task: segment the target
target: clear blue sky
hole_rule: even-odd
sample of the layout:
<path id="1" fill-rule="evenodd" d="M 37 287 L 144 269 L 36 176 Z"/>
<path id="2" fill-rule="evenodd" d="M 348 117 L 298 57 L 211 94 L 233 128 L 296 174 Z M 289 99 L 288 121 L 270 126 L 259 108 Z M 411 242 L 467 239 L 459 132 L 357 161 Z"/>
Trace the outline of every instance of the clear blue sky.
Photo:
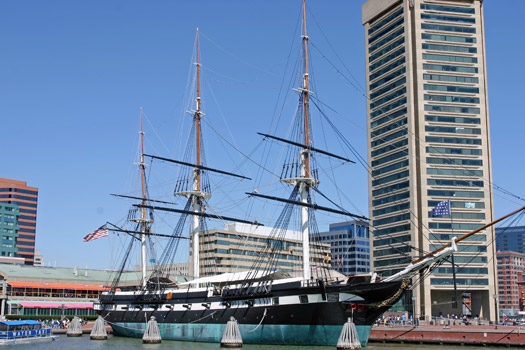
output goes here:
<path id="1" fill-rule="evenodd" d="M 281 108 L 277 101 L 287 92 L 281 86 L 286 64 L 297 56 L 297 26 L 301 4 L 300 0 L 242 1 L 24 1 L 7 0 L 0 2 L 0 96 L 2 162 L 0 177 L 22 180 L 40 189 L 36 246 L 43 254 L 46 265 L 68 266 L 111 267 L 113 239 L 102 239 L 89 243 L 82 243 L 83 236 L 106 221 L 116 222 L 125 215 L 129 202 L 110 197 L 109 193 L 132 193 L 134 168 L 137 152 L 139 107 L 144 107 L 147 147 L 151 153 L 174 157 L 181 144 L 180 124 L 187 107 L 184 99 L 192 59 L 196 27 L 201 33 L 204 109 L 212 125 L 246 152 L 251 152 L 261 139 L 254 132 L 265 132 Z M 523 108 L 525 72 L 521 67 L 524 29 L 522 25 L 525 2 L 521 0 L 484 1 L 494 183 L 524 198 L 523 174 L 525 170 L 522 154 L 525 125 Z M 361 22 L 361 0 L 313 1 L 309 2 L 309 35 L 316 48 L 312 48 L 317 95 L 329 106 L 338 111 L 341 129 L 362 155 L 366 155 L 366 101 L 357 86 L 364 86 L 364 32 Z M 344 203 L 352 211 L 367 215 L 367 181 L 364 169 L 348 167 L 343 187 L 353 204 Z M 208 152 L 208 165 L 230 171 L 240 163 L 240 157 L 229 147 L 212 143 Z M 522 204 L 495 193 L 496 214 L 500 215 Z M 358 82 L 351 86 L 329 65 L 327 59 Z M 252 167 L 246 166 L 238 170 L 249 177 L 258 175 Z M 319 222 L 321 231 L 327 229 L 328 219 Z M 158 184 L 172 179 L 158 175 Z M 237 189 L 250 190 L 254 185 L 244 184 Z"/>

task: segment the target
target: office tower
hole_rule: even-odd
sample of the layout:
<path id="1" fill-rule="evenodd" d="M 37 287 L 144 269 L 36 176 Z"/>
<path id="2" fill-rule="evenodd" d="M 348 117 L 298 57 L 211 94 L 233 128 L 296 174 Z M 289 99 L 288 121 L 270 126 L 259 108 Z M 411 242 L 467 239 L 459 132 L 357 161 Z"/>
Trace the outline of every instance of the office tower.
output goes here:
<path id="1" fill-rule="evenodd" d="M 17 222 L 18 228 L 18 236 L 16 239 L 16 249 L 17 247 L 16 257 L 25 258 L 25 265 L 33 265 L 34 261 L 35 242 L 36 230 L 37 205 L 38 197 L 38 188 L 27 186 L 27 182 L 0 178 L 0 205 L 5 204 L 14 204 L 18 206 L 19 213 Z"/>
<path id="2" fill-rule="evenodd" d="M 272 227 L 267 227 L 236 223 L 226 224 L 224 230 L 214 229 L 201 232 L 200 245 L 202 277 L 225 273 L 247 271 L 253 268 L 254 264 L 261 263 L 261 258 L 274 261 L 275 267 L 278 271 L 295 276 L 302 276 L 302 242 L 298 231 L 286 230 L 281 237 L 272 237 Z M 312 260 L 313 268 L 329 268 L 328 260 L 330 251 L 328 243 L 312 243 Z"/>
<path id="3" fill-rule="evenodd" d="M 520 309 L 520 294 L 518 281 L 519 283 L 525 270 L 525 254 L 509 251 L 505 251 L 497 253 L 498 285 L 499 290 L 498 293 L 500 310 L 502 314 L 509 316 L 517 316 Z"/>
<path id="4" fill-rule="evenodd" d="M 354 275 L 367 274 L 370 270 L 370 247 L 368 223 L 356 220 L 337 223 L 329 224 L 329 231 L 319 233 L 321 242 L 330 244 L 331 260 L 331 268 L 345 275 Z"/>
<path id="5" fill-rule="evenodd" d="M 525 254 L 525 226 L 498 227 L 495 229 L 496 237 L 496 245 L 497 251 L 512 251 L 520 253 Z"/>
<path id="6" fill-rule="evenodd" d="M 372 269 L 384 276 L 398 272 L 412 259 L 443 245 L 458 236 L 480 227 L 493 219 L 493 202 L 485 53 L 483 10 L 483 2 L 479 0 L 368 0 L 362 7 L 362 22 L 365 27 L 367 88 L 368 93 L 367 112 L 369 158 L 371 169 L 369 198 L 373 247 Z M 430 276 L 414 278 L 412 291 L 417 315 L 428 317 L 443 314 L 460 314 L 462 309 L 461 294 L 466 291 L 471 295 L 472 314 L 494 320 L 497 294 L 495 247 L 491 243 L 494 237 L 494 229 L 487 229 L 461 244 L 455 257 L 458 292 L 454 292 L 451 263 L 446 263 L 434 270 Z M 430 211 L 443 201 L 450 201 L 451 214 L 432 217 Z M 457 306 L 452 300 L 457 296 Z"/>

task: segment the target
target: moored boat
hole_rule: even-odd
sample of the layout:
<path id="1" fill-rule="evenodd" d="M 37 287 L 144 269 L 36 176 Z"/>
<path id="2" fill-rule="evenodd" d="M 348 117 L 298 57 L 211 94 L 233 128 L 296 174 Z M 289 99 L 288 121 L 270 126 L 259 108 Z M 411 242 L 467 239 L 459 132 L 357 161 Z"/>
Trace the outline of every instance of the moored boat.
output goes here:
<path id="1" fill-rule="evenodd" d="M 22 344 L 39 342 L 52 341 L 58 337 L 53 336 L 50 328 L 42 328 L 42 324 L 40 322 L 33 320 L 21 320 L 17 321 L 0 321 L 0 345 Z"/>

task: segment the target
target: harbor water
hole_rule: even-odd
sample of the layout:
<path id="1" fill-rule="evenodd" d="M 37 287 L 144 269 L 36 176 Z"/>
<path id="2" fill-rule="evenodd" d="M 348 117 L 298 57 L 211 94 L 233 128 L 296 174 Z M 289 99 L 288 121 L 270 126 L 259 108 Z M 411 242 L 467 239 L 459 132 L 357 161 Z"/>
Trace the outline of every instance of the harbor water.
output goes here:
<path id="1" fill-rule="evenodd" d="M 221 350 L 219 343 L 208 343 L 164 341 L 160 344 L 143 344 L 141 339 L 108 336 L 108 340 L 103 341 L 99 340 L 90 340 L 89 334 L 85 334 L 81 337 L 68 337 L 64 335 L 59 336 L 55 341 L 43 343 L 29 344 L 20 344 L 12 346 L 19 350 L 46 350 L 50 349 L 63 350 L 131 350 L 135 349 L 154 350 L 173 350 L 177 349 L 192 350 Z M 368 350 L 398 350 L 411 349 L 434 350 L 440 349 L 453 350 L 460 350 L 477 349 L 480 347 L 466 346 L 455 346 L 408 344 L 388 344 L 374 343 L 365 348 Z M 256 345 L 246 344 L 241 349 L 246 350 L 335 350 L 337 347 L 315 346 L 310 347 L 298 346 L 257 345 Z M 483 349 L 490 350 L 501 349 L 501 347 L 483 347 Z"/>

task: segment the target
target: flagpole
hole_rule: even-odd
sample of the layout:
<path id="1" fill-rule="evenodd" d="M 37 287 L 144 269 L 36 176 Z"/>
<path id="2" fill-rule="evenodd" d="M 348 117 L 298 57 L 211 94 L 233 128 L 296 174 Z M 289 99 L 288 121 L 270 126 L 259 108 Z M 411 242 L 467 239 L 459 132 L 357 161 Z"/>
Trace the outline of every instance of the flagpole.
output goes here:
<path id="1" fill-rule="evenodd" d="M 452 252 L 451 257 L 451 261 L 453 278 L 454 294 L 452 306 L 453 309 L 457 309 L 458 305 L 457 283 L 456 278 L 456 267 L 454 259 L 454 252 Z M 450 218 L 452 236 L 454 233 L 453 220 L 452 211 L 450 203 L 450 199 L 448 199 L 449 216 Z"/>

